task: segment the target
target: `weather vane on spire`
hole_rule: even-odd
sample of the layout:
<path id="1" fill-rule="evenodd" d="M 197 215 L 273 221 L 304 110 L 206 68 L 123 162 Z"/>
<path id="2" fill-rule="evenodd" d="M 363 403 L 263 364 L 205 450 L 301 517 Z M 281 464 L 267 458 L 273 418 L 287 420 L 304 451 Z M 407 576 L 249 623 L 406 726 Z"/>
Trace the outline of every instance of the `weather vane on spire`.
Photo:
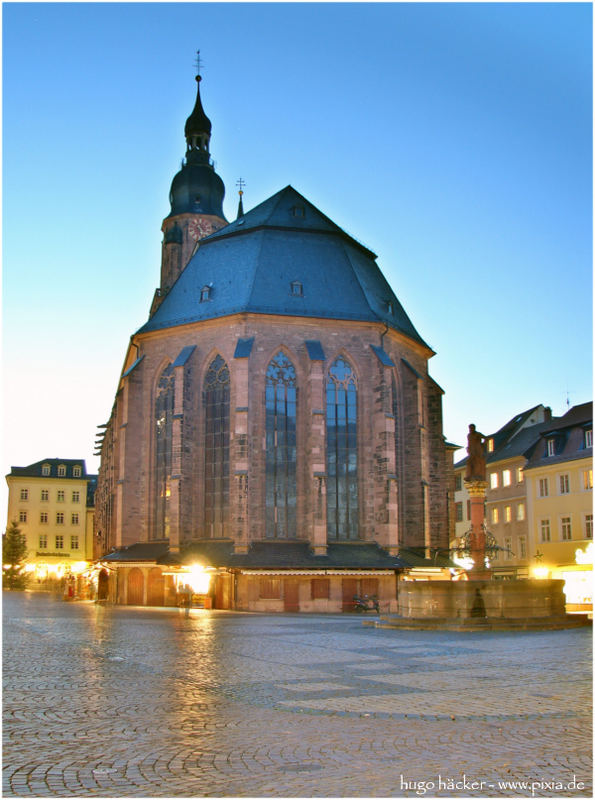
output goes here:
<path id="1" fill-rule="evenodd" d="M 243 193 L 243 188 L 246 184 L 244 180 L 240 177 L 236 184 L 239 188 L 239 197 L 238 212 L 237 217 L 238 219 L 244 215 L 243 204 L 243 199 L 242 201 Z"/>
<path id="2" fill-rule="evenodd" d="M 200 50 L 197 50 L 196 53 L 195 66 L 197 75 L 200 75 L 201 69 L 202 64 L 200 56 Z"/>

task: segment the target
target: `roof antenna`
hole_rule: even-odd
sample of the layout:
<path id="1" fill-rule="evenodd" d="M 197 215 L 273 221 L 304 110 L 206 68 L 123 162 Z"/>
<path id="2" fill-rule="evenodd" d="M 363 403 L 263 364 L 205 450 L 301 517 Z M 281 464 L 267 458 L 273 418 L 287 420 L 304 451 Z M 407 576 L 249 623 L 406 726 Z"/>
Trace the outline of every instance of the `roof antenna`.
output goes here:
<path id="1" fill-rule="evenodd" d="M 243 188 L 246 184 L 244 180 L 240 177 L 236 184 L 239 188 L 239 200 L 237 218 L 238 219 L 244 215 L 243 204 Z"/>

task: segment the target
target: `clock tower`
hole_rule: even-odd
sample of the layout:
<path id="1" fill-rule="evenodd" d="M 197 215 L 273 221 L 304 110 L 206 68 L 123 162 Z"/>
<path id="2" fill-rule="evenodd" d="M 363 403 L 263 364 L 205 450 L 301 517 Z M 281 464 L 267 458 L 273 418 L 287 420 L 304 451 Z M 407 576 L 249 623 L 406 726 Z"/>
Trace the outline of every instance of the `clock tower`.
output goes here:
<path id="1" fill-rule="evenodd" d="M 162 245 L 161 285 L 156 294 L 152 309 L 153 313 L 185 267 L 197 248 L 199 241 L 227 224 L 222 207 L 225 190 L 223 182 L 215 171 L 209 150 L 211 123 L 203 109 L 200 94 L 201 75 L 197 74 L 195 78 L 197 85 L 197 94 L 194 108 L 185 125 L 186 151 L 181 169 L 173 178 L 169 197 L 171 208 L 169 215 L 163 221 L 162 230 L 164 235 Z"/>

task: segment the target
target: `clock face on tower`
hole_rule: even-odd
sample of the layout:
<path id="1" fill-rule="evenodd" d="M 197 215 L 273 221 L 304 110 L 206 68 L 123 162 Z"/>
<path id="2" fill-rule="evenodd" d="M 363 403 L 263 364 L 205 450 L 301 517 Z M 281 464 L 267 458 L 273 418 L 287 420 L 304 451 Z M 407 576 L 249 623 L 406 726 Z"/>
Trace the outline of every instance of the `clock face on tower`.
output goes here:
<path id="1" fill-rule="evenodd" d="M 210 222 L 200 218 L 196 218 L 189 221 L 188 230 L 191 238 L 196 241 L 210 234 L 213 229 Z"/>

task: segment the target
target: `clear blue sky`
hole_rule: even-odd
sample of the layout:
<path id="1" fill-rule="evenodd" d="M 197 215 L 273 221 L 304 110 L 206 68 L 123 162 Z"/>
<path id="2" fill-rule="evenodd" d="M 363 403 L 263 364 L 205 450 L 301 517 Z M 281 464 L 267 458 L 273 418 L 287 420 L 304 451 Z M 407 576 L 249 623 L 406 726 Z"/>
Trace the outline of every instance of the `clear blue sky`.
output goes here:
<path id="1" fill-rule="evenodd" d="M 185 150 L 183 127 L 195 98 L 193 61 L 199 47 L 204 65 L 201 97 L 213 125 L 211 151 L 227 189 L 225 208 L 228 219 L 235 218 L 237 178 L 246 180 L 246 210 L 290 183 L 334 221 L 377 253 L 379 264 L 421 335 L 438 354 L 430 361 L 431 374 L 444 389 L 445 435 L 463 445 L 469 421 L 487 435 L 520 411 L 542 402 L 561 415 L 569 392 L 572 406 L 592 398 L 592 65 L 591 3 L 419 4 L 255 4 L 209 3 L 3 4 L 3 79 L 4 471 L 48 457 L 85 458 L 90 471 L 99 467 L 92 455 L 96 426 L 108 419 L 129 336 L 146 320 L 160 268 L 160 224 L 168 212 L 168 189 Z"/>

